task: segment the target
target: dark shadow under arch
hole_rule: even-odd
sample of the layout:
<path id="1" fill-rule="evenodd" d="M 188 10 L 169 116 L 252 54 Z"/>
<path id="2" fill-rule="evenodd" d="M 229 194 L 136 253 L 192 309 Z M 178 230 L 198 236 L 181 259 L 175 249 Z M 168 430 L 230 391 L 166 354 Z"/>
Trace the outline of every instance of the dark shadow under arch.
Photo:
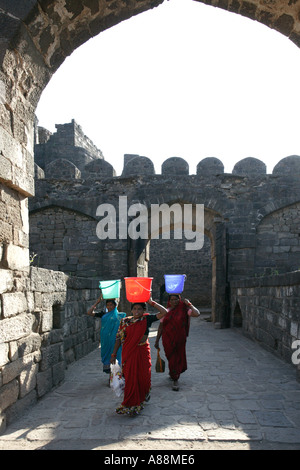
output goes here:
<path id="1" fill-rule="evenodd" d="M 228 304 L 229 306 L 227 283 L 227 258 L 226 254 L 227 246 L 226 228 L 221 215 L 215 211 L 205 208 L 204 232 L 210 240 L 211 244 L 212 274 L 212 320 L 218 328 L 229 327 L 229 319 Z M 129 262 L 129 276 L 141 275 L 141 273 L 148 273 L 148 260 L 146 255 L 147 247 L 151 241 L 150 232 L 148 240 L 129 240 L 130 247 L 129 248 L 130 255 Z M 172 199 L 171 204 L 169 200 L 169 208 L 172 204 L 179 203 L 182 207 L 184 203 L 178 199 Z M 151 212 L 148 206 L 148 227 L 151 226 Z M 170 230 L 172 231 L 173 227 L 171 221 Z M 172 267 L 170 263 L 169 269 Z M 168 202 L 164 201 L 165 205 Z M 184 263 L 182 267 L 184 270 Z"/>
<path id="2" fill-rule="evenodd" d="M 238 301 L 237 300 L 233 313 L 233 322 L 232 326 L 236 328 L 241 328 L 243 325 L 243 317 L 241 309 Z"/>

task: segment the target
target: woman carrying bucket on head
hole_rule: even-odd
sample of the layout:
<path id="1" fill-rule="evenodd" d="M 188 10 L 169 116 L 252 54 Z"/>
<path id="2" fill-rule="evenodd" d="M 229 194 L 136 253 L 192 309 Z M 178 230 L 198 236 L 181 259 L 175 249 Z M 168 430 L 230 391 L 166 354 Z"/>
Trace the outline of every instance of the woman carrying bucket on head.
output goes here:
<path id="1" fill-rule="evenodd" d="M 150 396 L 151 380 L 151 362 L 150 347 L 148 339 L 149 329 L 153 322 L 162 318 L 168 312 L 165 308 L 150 299 L 150 286 L 145 287 L 145 282 L 147 278 L 125 278 L 126 292 L 127 300 L 132 301 L 131 308 L 131 315 L 121 320 L 116 339 L 115 347 L 111 359 L 111 364 L 115 363 L 118 350 L 122 345 L 122 373 L 125 379 L 124 399 L 120 407 L 115 410 L 119 414 L 126 414 L 133 416 L 139 413 L 143 408 L 144 402 L 149 400 Z M 159 314 L 150 314 L 146 313 L 146 302 L 152 305 L 158 310 Z M 144 288 L 139 290 L 141 283 L 144 283 Z"/>
<path id="2" fill-rule="evenodd" d="M 162 336 L 163 345 L 169 366 L 169 374 L 173 382 L 172 390 L 179 391 L 178 381 L 180 376 L 187 368 L 186 351 L 186 343 L 189 330 L 190 317 L 197 317 L 201 314 L 198 309 L 192 305 L 190 301 L 186 299 L 182 300 L 180 295 L 183 289 L 184 282 L 183 275 L 169 275 L 170 279 L 165 274 L 165 280 L 166 290 L 169 294 L 167 309 L 167 313 L 161 321 L 158 330 L 155 344 L 155 348 L 159 349 L 159 341 Z M 177 290 L 177 293 L 171 292 Z"/>
<path id="3" fill-rule="evenodd" d="M 120 290 L 120 281 L 100 281 L 99 285 L 102 290 L 102 294 L 94 305 L 88 310 L 87 314 L 101 319 L 100 341 L 101 349 L 101 358 L 103 365 L 103 372 L 110 374 L 110 360 L 114 347 L 117 333 L 121 319 L 125 317 L 127 313 L 118 312 L 117 307 L 117 300 L 120 295 L 119 288 Z M 96 311 L 96 307 L 102 300 L 103 298 L 106 303 L 106 307 L 104 311 Z M 117 358 L 120 363 L 121 361 L 121 349 L 119 350 Z M 108 298 L 112 294 L 117 297 L 117 298 Z"/>

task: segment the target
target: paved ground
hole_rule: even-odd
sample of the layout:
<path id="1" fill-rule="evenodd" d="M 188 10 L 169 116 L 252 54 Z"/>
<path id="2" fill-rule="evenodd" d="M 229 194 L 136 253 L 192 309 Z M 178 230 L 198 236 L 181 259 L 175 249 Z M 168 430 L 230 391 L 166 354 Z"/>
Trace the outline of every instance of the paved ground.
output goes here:
<path id="1" fill-rule="evenodd" d="M 45 397 L 19 420 L 10 426 L 0 438 L 0 450 L 58 449 L 63 450 L 85 449 L 104 450 L 159 450 L 164 449 L 176 451 L 192 450 L 241 449 L 300 449 L 300 384 L 296 380 L 295 369 L 283 362 L 234 330 L 216 330 L 210 322 L 193 318 L 187 347 L 188 369 L 180 378 L 180 391 L 171 391 L 171 383 L 167 373 L 157 374 L 153 366 L 151 400 L 147 403 L 141 415 L 134 418 L 115 414 L 115 408 L 120 402 L 108 385 L 107 375 L 102 374 L 99 349 L 69 367 L 63 384 Z M 156 332 L 152 330 L 150 334 L 153 364 L 155 363 L 156 351 L 153 346 Z"/>

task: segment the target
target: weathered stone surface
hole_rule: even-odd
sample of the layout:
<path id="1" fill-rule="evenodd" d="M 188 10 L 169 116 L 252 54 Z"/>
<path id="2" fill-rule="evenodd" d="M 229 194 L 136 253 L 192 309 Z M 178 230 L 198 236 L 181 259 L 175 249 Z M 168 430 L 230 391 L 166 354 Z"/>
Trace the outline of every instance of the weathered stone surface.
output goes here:
<path id="1" fill-rule="evenodd" d="M 24 248 L 10 243 L 5 245 L 1 263 L 3 267 L 12 270 L 27 270 L 29 267 L 29 252 L 28 248 Z"/>
<path id="2" fill-rule="evenodd" d="M 24 194 L 28 196 L 34 194 L 34 190 L 33 171 L 29 176 L 28 171 L 28 166 L 29 162 L 28 155 L 22 147 L 21 143 L 16 141 L 11 135 L 2 128 L 1 133 L 1 151 L 0 158 L 2 163 L 0 166 L 0 180 L 4 181 L 12 187 L 20 188 Z M 32 160 L 32 155 L 29 159 Z"/>
<path id="3" fill-rule="evenodd" d="M 111 177 L 116 176 L 116 173 L 112 165 L 106 161 L 102 159 L 98 159 L 91 162 L 84 167 L 84 177 L 88 178 L 89 177 Z"/>
<path id="4" fill-rule="evenodd" d="M 19 385 L 17 380 L 14 380 L 8 384 L 1 387 L 0 392 L 0 410 L 3 411 L 11 405 L 17 400 L 19 393 Z"/>
<path id="5" fill-rule="evenodd" d="M 55 291 L 59 291 L 66 292 L 66 282 L 67 276 L 63 273 L 61 273 L 39 268 L 34 268 L 36 269 L 31 269 L 31 287 L 32 291 L 37 291 L 45 293 L 49 292 L 53 292 L 53 286 L 55 286 Z"/>
<path id="6" fill-rule="evenodd" d="M 63 355 L 62 348 L 61 344 L 54 344 L 46 348 L 42 348 L 41 352 L 42 354 L 42 359 L 40 365 L 40 371 L 42 372 L 48 369 L 54 365 L 60 362 Z"/>
<path id="7" fill-rule="evenodd" d="M 8 356 L 9 348 L 8 344 L 6 343 L 1 343 L 0 346 L 0 367 L 1 367 L 6 364 L 9 360 Z"/>
<path id="8" fill-rule="evenodd" d="M 18 357 L 22 357 L 26 355 L 39 350 L 40 349 L 42 340 L 40 335 L 37 333 L 33 333 L 31 334 L 25 338 L 17 341 L 17 345 L 16 343 L 17 349 Z"/>
<path id="9" fill-rule="evenodd" d="M 41 312 L 41 319 L 40 332 L 43 333 L 50 331 L 53 327 L 53 315 L 52 310 L 48 310 Z"/>
<path id="10" fill-rule="evenodd" d="M 52 370 L 52 374 L 53 386 L 57 386 L 59 384 L 64 380 L 65 374 L 66 365 L 65 361 L 61 361 L 63 362 L 56 363 L 53 367 Z M 92 351 L 87 351 L 90 352 Z"/>
<path id="11" fill-rule="evenodd" d="M 52 371 L 53 370 L 49 369 L 43 372 L 39 372 L 37 376 L 37 391 L 38 397 L 42 397 L 45 393 L 49 392 L 53 387 L 52 375 Z"/>
<path id="12" fill-rule="evenodd" d="M 31 314 L 21 314 L 14 317 L 6 319 L 1 320 L 0 325 L 1 325 L 0 332 L 0 343 L 5 343 L 10 341 L 17 340 L 30 334 L 31 330 L 32 330 L 33 318 Z"/>
<path id="13" fill-rule="evenodd" d="M 53 161 L 46 166 L 45 173 L 47 176 L 47 178 L 54 178 L 59 179 L 72 178 L 77 179 L 81 177 L 81 173 L 79 169 L 71 162 L 63 158 Z"/>
<path id="14" fill-rule="evenodd" d="M 33 364 L 27 369 L 23 369 L 21 373 L 20 374 L 20 398 L 22 398 L 35 389 L 36 385 L 37 376 L 39 369 L 39 365 L 37 364 Z"/>
<path id="15" fill-rule="evenodd" d="M 300 158 L 298 155 L 294 155 L 285 158 L 281 160 L 275 166 L 273 170 L 273 174 L 276 175 L 280 175 L 285 174 L 289 175 L 296 174 L 300 174 Z"/>
<path id="16" fill-rule="evenodd" d="M 265 347 L 286 361 L 291 363 L 294 350 L 293 342 L 300 339 L 299 320 L 300 290 L 300 271 L 296 272 L 273 276 L 269 276 L 240 281 L 231 282 L 231 294 L 232 316 L 231 324 L 235 324 L 236 320 L 242 326 L 244 333 L 250 337 L 258 341 Z"/>
<path id="17" fill-rule="evenodd" d="M 164 161 L 162 165 L 162 174 L 166 176 L 177 176 L 188 175 L 189 173 L 189 166 L 187 162 L 182 158 L 176 157 L 171 157 Z"/>
<path id="18" fill-rule="evenodd" d="M 197 166 L 197 175 L 208 176 L 216 175 L 224 173 L 224 166 L 222 162 L 218 159 L 214 157 L 209 157 L 200 161 Z"/>
<path id="19" fill-rule="evenodd" d="M 86 316 L 86 312 L 98 295 L 98 283 L 88 279 L 81 280 L 73 278 L 68 282 L 68 277 L 64 273 L 31 267 L 29 280 L 24 273 L 20 272 L 14 282 L 14 289 L 17 285 L 20 291 L 5 292 L 1 295 L 4 315 L 0 319 L 0 356 L 1 378 L 0 388 L 10 384 L 16 379 L 20 385 L 19 396 L 14 395 L 5 412 L 3 423 L 12 420 L 15 415 L 34 400 L 36 396 L 41 397 L 64 379 L 65 365 L 92 351 L 99 343 L 100 322 Z M 7 286 L 13 289 L 10 276 L 3 276 L 3 289 Z M 32 313 L 22 313 L 25 307 L 30 308 Z"/>
<path id="20" fill-rule="evenodd" d="M 0 269 L 0 294 L 1 294 L 12 289 L 13 285 L 13 275 L 12 271 L 6 270 L 4 269 Z"/>
<path id="21" fill-rule="evenodd" d="M 233 169 L 232 173 L 237 175 L 250 176 L 261 175 L 266 174 L 266 165 L 261 161 L 257 159 L 249 157 L 244 159 L 236 164 Z"/>
<path id="22" fill-rule="evenodd" d="M 6 293 L 2 294 L 2 310 L 4 318 L 6 318 L 17 315 L 17 314 L 25 312 L 27 309 L 27 302 L 25 294 L 22 292 L 15 292 L 13 293 Z"/>
<path id="23" fill-rule="evenodd" d="M 126 163 L 125 164 L 123 169 L 122 176 L 126 177 L 134 175 L 153 175 L 155 172 L 153 163 L 149 158 L 132 155 L 133 156 L 127 155 Z"/>
<path id="24" fill-rule="evenodd" d="M 2 373 L 3 381 L 4 384 L 8 383 L 20 375 L 23 370 L 31 367 L 34 362 L 38 362 L 40 359 L 40 354 L 41 353 L 38 352 L 31 354 L 10 363 L 5 365 L 2 369 Z"/>

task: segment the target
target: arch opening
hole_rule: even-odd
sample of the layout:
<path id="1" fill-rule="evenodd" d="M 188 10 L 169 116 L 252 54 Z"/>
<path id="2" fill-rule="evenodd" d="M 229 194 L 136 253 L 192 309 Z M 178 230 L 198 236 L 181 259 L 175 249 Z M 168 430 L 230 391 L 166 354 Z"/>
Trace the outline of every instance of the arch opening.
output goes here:
<path id="1" fill-rule="evenodd" d="M 184 239 L 175 239 L 174 234 L 174 221 L 170 221 L 170 236 L 168 240 L 149 236 L 148 240 L 131 241 L 131 255 L 129 267 L 130 275 L 149 276 L 154 277 L 153 288 L 153 297 L 166 299 L 164 283 L 164 274 L 186 274 L 187 278 L 183 295 L 188 298 L 208 314 L 211 314 L 211 318 L 217 327 L 228 326 L 226 305 L 227 301 L 226 296 L 226 245 L 225 226 L 219 222 L 223 219 L 217 216 L 216 212 L 206 208 L 204 219 L 204 245 L 200 250 L 186 251 L 184 245 Z M 158 230 L 161 236 L 164 231 L 161 225 Z M 151 214 L 149 210 L 149 220 L 151 225 Z M 183 202 L 179 200 L 178 204 L 182 206 Z"/>
<path id="2" fill-rule="evenodd" d="M 238 328 L 242 328 L 243 324 L 243 317 L 242 312 L 238 301 L 236 303 L 233 314 L 233 327 Z"/>

